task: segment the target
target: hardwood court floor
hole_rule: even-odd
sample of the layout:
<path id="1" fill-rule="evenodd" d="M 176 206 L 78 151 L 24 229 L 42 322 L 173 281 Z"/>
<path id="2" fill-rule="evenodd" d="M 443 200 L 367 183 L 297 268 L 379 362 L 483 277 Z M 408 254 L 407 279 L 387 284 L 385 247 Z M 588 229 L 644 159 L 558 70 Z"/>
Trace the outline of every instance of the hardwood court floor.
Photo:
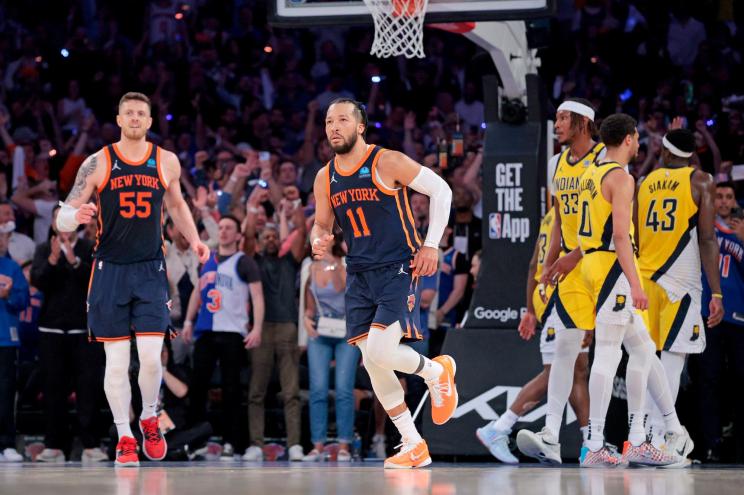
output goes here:
<path id="1" fill-rule="evenodd" d="M 674 470 L 650 469 L 592 470 L 575 467 L 551 468 L 534 466 L 512 467 L 495 464 L 453 464 L 435 463 L 432 468 L 412 471 L 383 470 L 380 463 L 363 463 L 341 466 L 329 463 L 311 464 L 266 463 L 262 465 L 233 462 L 196 463 L 143 463 L 142 467 L 133 469 L 114 469 L 111 464 L 87 468 L 75 463 L 55 466 L 36 464 L 0 464 L 0 495 L 35 495 L 40 494 L 63 495 L 81 494 L 150 495 L 208 495 L 241 494 L 291 495 L 300 494 L 327 495 L 450 495 L 473 494 L 522 495 L 641 495 L 744 494 L 744 468 L 723 466 Z"/>

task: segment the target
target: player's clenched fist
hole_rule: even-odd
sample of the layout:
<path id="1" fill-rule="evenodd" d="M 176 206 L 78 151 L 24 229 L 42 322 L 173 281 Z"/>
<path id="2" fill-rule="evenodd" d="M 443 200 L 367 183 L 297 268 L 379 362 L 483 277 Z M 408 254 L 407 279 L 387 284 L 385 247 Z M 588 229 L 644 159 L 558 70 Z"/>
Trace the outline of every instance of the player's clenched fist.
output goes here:
<path id="1" fill-rule="evenodd" d="M 429 276 L 435 274 L 438 264 L 438 250 L 424 245 L 416 254 L 410 266 L 413 270 L 413 276 Z"/>
<path id="2" fill-rule="evenodd" d="M 89 203 L 85 203 L 78 209 L 75 215 L 76 220 L 80 224 L 88 224 L 96 216 L 97 212 L 97 207 L 93 204 Z"/>
<path id="3" fill-rule="evenodd" d="M 334 236 L 330 234 L 325 234 L 317 238 L 312 241 L 312 254 L 315 259 L 321 259 L 329 249 L 333 242 Z"/>

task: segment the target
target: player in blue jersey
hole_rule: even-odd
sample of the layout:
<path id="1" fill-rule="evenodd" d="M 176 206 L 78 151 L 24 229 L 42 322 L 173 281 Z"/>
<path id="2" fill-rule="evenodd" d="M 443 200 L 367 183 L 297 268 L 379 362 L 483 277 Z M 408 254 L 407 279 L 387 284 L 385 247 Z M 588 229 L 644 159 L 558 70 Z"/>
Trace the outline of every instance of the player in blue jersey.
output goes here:
<path id="1" fill-rule="evenodd" d="M 451 418 L 457 406 L 457 393 L 454 382 L 455 362 L 450 356 L 441 356 L 430 360 L 400 342 L 421 340 L 419 309 L 418 278 L 435 273 L 438 261 L 438 246 L 448 220 L 452 193 L 446 181 L 401 153 L 366 144 L 364 137 L 367 125 L 366 111 L 359 102 L 342 98 L 334 101 L 328 108 L 325 124 L 326 135 L 336 156 L 315 177 L 316 214 L 311 236 L 313 255 L 320 258 L 332 246 L 334 221 L 341 226 L 348 249 L 345 303 L 348 341 L 359 347 L 375 393 L 402 436 L 400 453 L 385 460 L 385 468 L 415 468 L 431 464 L 427 445 L 416 429 L 395 371 L 423 376 L 432 398 L 432 421 L 441 425 Z M 426 240 L 422 243 L 416 231 L 409 203 L 409 188 L 430 197 L 430 222 Z"/>
<path id="2" fill-rule="evenodd" d="M 704 276 L 702 303 L 703 317 L 708 317 L 711 297 L 721 297 L 724 303 L 724 318 L 718 326 L 705 328 L 706 344 L 705 351 L 699 355 L 700 389 L 699 411 L 702 423 L 705 459 L 710 462 L 720 462 L 722 435 L 722 397 L 725 392 L 734 404 L 733 418 L 737 445 L 744 445 L 744 398 L 741 393 L 727 393 L 722 390 L 727 360 L 732 383 L 744 383 L 744 214 L 736 201 L 734 183 L 723 182 L 716 185 L 715 206 L 718 214 L 715 224 L 715 232 L 719 248 L 720 294 L 713 294 Z M 740 456 L 735 462 L 743 461 Z"/>
<path id="3" fill-rule="evenodd" d="M 146 141 L 146 134 L 152 123 L 150 100 L 142 93 L 126 93 L 119 102 L 117 123 L 121 129 L 121 139 L 116 143 L 105 147 L 87 158 L 80 167 L 73 187 L 55 220 L 60 232 L 71 232 L 97 218 L 98 230 L 88 297 L 88 326 L 90 339 L 104 342 L 106 361 L 104 388 L 119 436 L 116 452 L 116 466 L 139 466 L 137 443 L 128 424 L 131 393 L 128 373 L 131 333 L 135 335 L 140 364 L 138 380 L 143 406 L 140 422 L 144 440 L 144 453 L 151 461 L 165 458 L 167 446 L 159 429 L 156 408 L 162 377 L 161 352 L 164 336 L 169 326 L 169 300 L 162 239 L 162 215 L 165 207 L 178 230 L 183 233 L 203 263 L 208 259 L 210 249 L 201 242 L 189 208 L 182 196 L 180 182 L 181 167 L 177 156 Z M 88 203 L 95 193 L 96 205 Z"/>

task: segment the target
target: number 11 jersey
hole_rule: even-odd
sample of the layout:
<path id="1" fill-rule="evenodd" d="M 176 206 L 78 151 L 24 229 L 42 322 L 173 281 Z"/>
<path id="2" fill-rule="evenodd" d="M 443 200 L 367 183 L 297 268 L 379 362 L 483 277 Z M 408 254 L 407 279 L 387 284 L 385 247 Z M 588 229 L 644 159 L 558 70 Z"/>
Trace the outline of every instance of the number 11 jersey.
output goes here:
<path id="1" fill-rule="evenodd" d="M 385 149 L 370 144 L 367 153 L 351 171 L 342 171 L 336 164 L 336 159 L 331 160 L 327 166 L 327 170 L 329 198 L 335 217 L 343 232 L 343 236 L 348 248 L 347 259 L 347 272 L 359 272 L 390 265 L 403 263 L 405 267 L 422 244 L 414 225 L 414 219 L 411 211 L 406 187 L 391 189 L 380 180 L 377 171 L 377 162 Z"/>
<path id="2" fill-rule="evenodd" d="M 164 256 L 164 248 L 162 232 L 163 208 L 163 199 L 167 188 L 162 176 L 160 155 L 162 149 L 149 142 L 147 152 L 141 161 L 134 163 L 126 160 L 115 144 L 109 145 L 103 148 L 108 167 L 106 179 L 98 190 L 97 206 L 99 212 L 97 220 L 97 238 L 94 255 L 99 260 L 112 262 L 118 264 L 128 264 L 153 260 L 162 260 Z"/>

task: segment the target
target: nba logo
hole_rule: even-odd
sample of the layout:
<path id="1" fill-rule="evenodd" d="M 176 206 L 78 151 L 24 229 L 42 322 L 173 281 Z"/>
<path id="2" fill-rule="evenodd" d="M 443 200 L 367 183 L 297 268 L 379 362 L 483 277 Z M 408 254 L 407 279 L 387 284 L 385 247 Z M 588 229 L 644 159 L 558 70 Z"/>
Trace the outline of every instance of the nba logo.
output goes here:
<path id="1" fill-rule="evenodd" d="M 408 311 L 411 312 L 413 311 L 415 304 L 415 294 L 409 294 L 407 298 L 407 303 Z"/>
<path id="2" fill-rule="evenodd" d="M 489 238 L 494 239 L 501 239 L 501 213 L 489 213 Z"/>
<path id="3" fill-rule="evenodd" d="M 546 342 L 550 342 L 554 340 L 555 340 L 556 333 L 555 332 L 555 328 L 551 327 L 550 326 L 547 330 L 546 335 Z"/>

